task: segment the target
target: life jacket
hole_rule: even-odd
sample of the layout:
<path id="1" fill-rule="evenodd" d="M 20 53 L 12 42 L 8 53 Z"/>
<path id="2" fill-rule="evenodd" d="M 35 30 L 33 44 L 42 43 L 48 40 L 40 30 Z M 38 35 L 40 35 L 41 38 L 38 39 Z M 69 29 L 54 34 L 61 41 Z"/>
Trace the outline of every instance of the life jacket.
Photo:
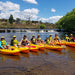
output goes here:
<path id="1" fill-rule="evenodd" d="M 41 41 L 41 38 L 37 38 L 38 41 Z"/>
<path id="2" fill-rule="evenodd" d="M 23 39 L 22 42 L 26 42 L 27 40 L 28 39 Z"/>
<path id="3" fill-rule="evenodd" d="M 17 45 L 18 43 L 17 39 L 16 39 L 14 40 L 13 41 L 13 46 L 14 44 Z"/>
<path id="4" fill-rule="evenodd" d="M 54 40 L 58 40 L 60 38 L 58 36 L 54 38 Z"/>
<path id="5" fill-rule="evenodd" d="M 5 40 L 2 40 L 1 43 L 2 46 L 5 45 Z"/>
<path id="6" fill-rule="evenodd" d="M 49 37 L 49 40 L 52 41 L 52 37 Z"/>
<path id="7" fill-rule="evenodd" d="M 46 44 L 50 44 L 50 42 L 48 38 L 46 41 Z"/>
<path id="8" fill-rule="evenodd" d="M 70 37 L 70 40 L 74 39 L 72 38 L 74 37 Z"/>
<path id="9" fill-rule="evenodd" d="M 66 37 L 65 40 L 68 41 L 69 39 L 69 37 Z"/>
<path id="10" fill-rule="evenodd" d="M 34 44 L 36 42 L 35 38 L 33 38 L 32 41 Z"/>

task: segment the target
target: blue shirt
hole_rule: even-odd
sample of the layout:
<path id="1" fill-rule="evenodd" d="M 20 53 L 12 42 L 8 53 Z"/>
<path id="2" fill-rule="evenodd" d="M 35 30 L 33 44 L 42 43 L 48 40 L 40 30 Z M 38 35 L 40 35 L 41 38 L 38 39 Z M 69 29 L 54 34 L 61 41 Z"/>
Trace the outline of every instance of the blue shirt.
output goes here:
<path id="1" fill-rule="evenodd" d="M 4 48 L 3 47 L 1 44 L 1 40 L 0 42 L 0 48 Z M 7 47 L 7 42 L 5 40 L 5 44 Z"/>

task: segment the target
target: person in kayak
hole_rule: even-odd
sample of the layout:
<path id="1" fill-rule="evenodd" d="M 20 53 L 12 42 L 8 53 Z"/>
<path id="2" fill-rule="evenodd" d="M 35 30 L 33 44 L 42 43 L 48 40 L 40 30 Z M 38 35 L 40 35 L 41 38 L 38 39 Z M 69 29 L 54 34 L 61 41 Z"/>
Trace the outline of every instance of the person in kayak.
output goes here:
<path id="1" fill-rule="evenodd" d="M 45 44 L 50 44 L 50 41 L 48 35 L 45 40 Z"/>
<path id="2" fill-rule="evenodd" d="M 41 43 L 41 38 L 39 34 L 38 35 L 38 36 L 36 40 L 37 43 Z"/>
<path id="3" fill-rule="evenodd" d="M 23 38 L 21 41 L 21 45 L 24 46 L 28 45 L 29 43 L 28 39 L 27 41 L 27 36 L 25 34 Z"/>
<path id="4" fill-rule="evenodd" d="M 36 44 L 36 40 L 34 34 L 31 39 L 31 43 L 34 44 Z"/>
<path id="5" fill-rule="evenodd" d="M 74 39 L 73 34 L 70 34 L 70 38 L 69 36 L 71 42 L 74 42 L 75 41 L 75 37 Z"/>
<path id="6" fill-rule="evenodd" d="M 56 41 L 60 42 L 60 39 L 57 34 L 55 34 L 54 41 Z"/>
<path id="7" fill-rule="evenodd" d="M 55 45 L 53 44 L 54 42 L 52 38 L 52 34 L 49 35 L 49 40 L 51 45 Z"/>
<path id="8" fill-rule="evenodd" d="M 66 33 L 65 38 L 65 39 L 68 43 L 70 40 L 70 39 Z"/>
<path id="9" fill-rule="evenodd" d="M 15 35 L 14 35 L 12 40 L 11 38 L 11 46 L 13 46 L 17 47 L 18 43 L 18 42 Z"/>
<path id="10" fill-rule="evenodd" d="M 0 44 L 0 48 L 3 49 L 7 49 L 7 41 L 6 43 L 5 39 L 3 35 L 1 38 Z"/>
<path id="11" fill-rule="evenodd" d="M 52 36 L 52 34 L 49 35 L 49 40 L 52 42 L 53 41 Z"/>

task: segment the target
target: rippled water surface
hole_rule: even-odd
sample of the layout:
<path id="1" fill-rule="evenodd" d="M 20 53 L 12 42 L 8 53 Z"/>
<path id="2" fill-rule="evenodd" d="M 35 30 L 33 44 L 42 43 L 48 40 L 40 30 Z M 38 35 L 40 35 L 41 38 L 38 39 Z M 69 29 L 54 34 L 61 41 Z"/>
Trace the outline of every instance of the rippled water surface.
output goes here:
<path id="1" fill-rule="evenodd" d="M 31 52 L 28 54 L 21 54 L 18 56 L 9 56 L 0 54 L 0 75 L 11 75 L 9 74 L 14 75 L 75 75 L 75 48 L 67 47 L 66 48 L 66 49 L 61 52 L 50 50 L 46 50 L 45 48 L 45 51 L 40 51 L 37 53 Z M 31 32 L 32 33 L 27 33 L 21 32 L 23 33 L 18 32 L 20 33 L 0 33 L 0 36 L 5 36 L 7 42 L 10 43 L 10 41 L 13 35 L 16 35 L 19 42 L 25 34 L 26 36 L 27 34 L 28 39 L 30 40 L 30 39 L 33 34 L 37 37 L 38 34 L 40 34 L 42 39 L 45 40 L 45 37 L 50 34 L 53 34 L 53 38 L 55 34 L 56 33 L 62 38 L 63 34 L 64 33 L 53 32 L 45 33 L 39 33 L 35 32 L 37 33 Z"/>

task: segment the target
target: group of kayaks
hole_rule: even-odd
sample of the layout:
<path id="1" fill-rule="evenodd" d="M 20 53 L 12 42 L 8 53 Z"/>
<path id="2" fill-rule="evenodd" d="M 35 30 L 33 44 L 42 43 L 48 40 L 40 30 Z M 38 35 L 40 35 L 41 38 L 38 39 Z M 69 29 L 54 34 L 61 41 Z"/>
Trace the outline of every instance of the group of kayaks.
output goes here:
<path id="1" fill-rule="evenodd" d="M 43 44 L 34 45 L 36 44 L 30 44 L 30 45 L 17 48 L 13 46 L 11 46 L 11 50 L 7 49 L 0 49 L 0 53 L 2 54 L 11 55 L 19 55 L 20 51 L 22 53 L 29 53 L 30 51 L 33 52 L 38 52 L 39 50 L 44 51 L 46 49 L 55 50 L 60 51 L 64 49 L 64 46 L 58 46 L 60 45 L 64 45 L 72 47 L 75 47 L 75 42 L 67 42 L 62 40 L 61 42 L 55 42 L 56 45 L 52 46 L 53 45 Z"/>

